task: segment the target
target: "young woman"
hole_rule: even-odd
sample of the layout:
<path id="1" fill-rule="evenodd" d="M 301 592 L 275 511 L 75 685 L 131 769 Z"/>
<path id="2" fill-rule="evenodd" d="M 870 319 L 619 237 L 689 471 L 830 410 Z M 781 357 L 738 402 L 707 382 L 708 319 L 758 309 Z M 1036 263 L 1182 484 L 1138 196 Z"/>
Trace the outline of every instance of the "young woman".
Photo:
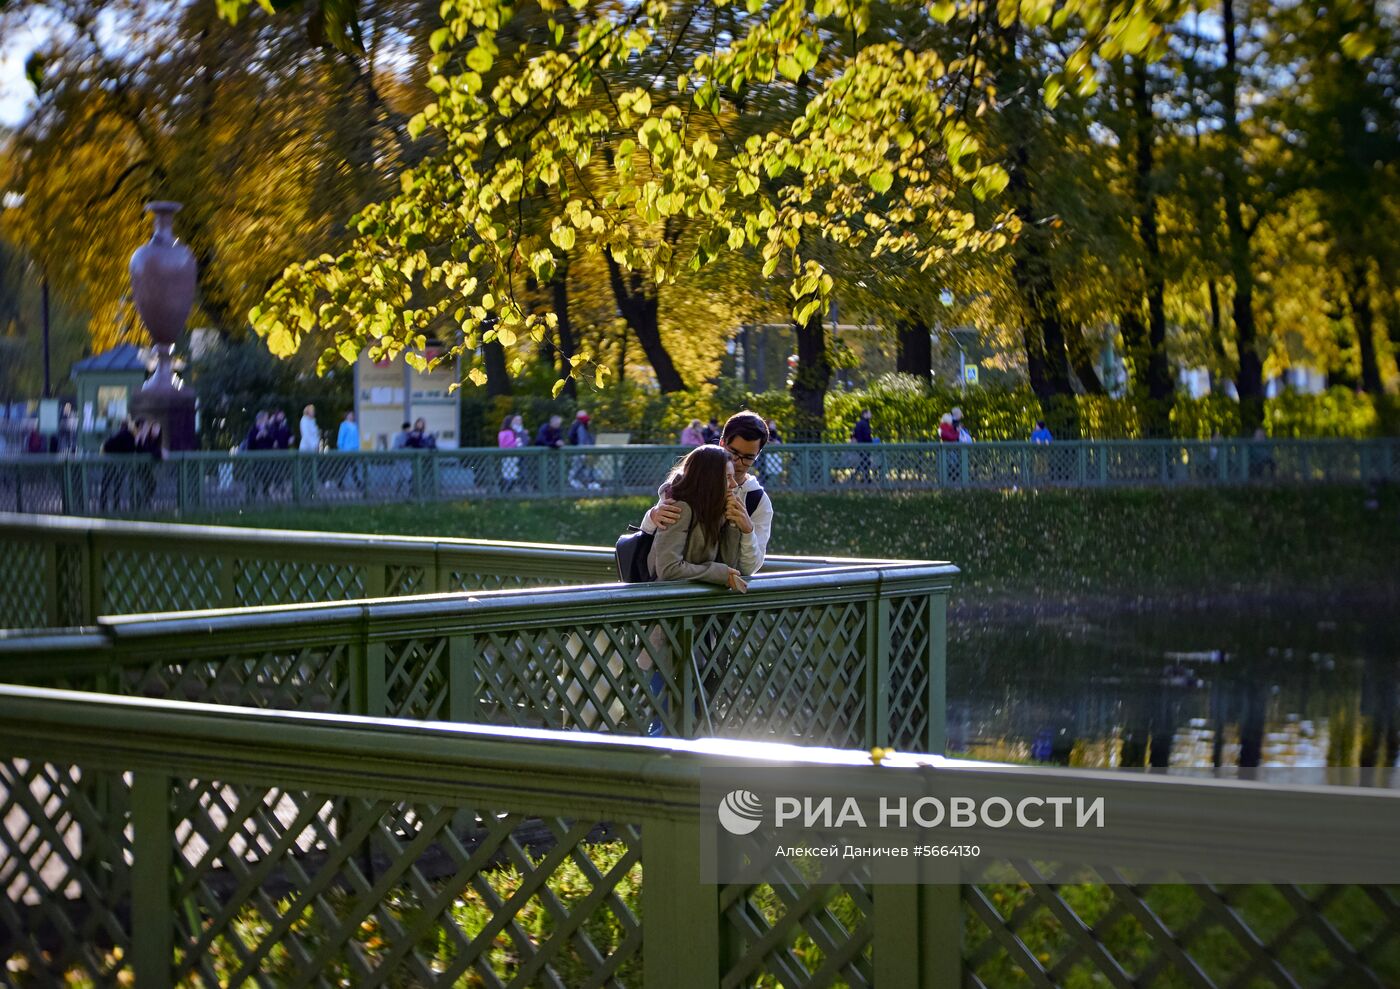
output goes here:
<path id="1" fill-rule="evenodd" d="M 730 502 L 737 497 L 733 463 L 728 451 L 718 446 L 701 446 L 690 452 L 672 473 L 663 487 L 679 505 L 681 514 L 677 522 L 657 532 L 648 559 L 649 570 L 657 580 L 695 580 L 713 583 L 740 592 L 746 591 L 747 583 L 740 569 L 740 531 L 727 517 Z"/>
<path id="2" fill-rule="evenodd" d="M 504 449 L 516 448 L 520 443 L 515 426 L 520 420 L 520 416 L 507 415 L 502 422 L 501 428 L 498 432 L 498 447 Z M 508 491 L 512 489 L 519 478 L 519 458 L 513 457 L 505 457 L 500 462 L 500 466 L 503 490 Z M 520 431 L 523 435 L 523 423 Z"/>
<path id="3" fill-rule="evenodd" d="M 319 453 L 321 439 L 320 430 L 316 421 L 314 405 L 307 405 L 304 409 L 299 428 L 299 451 L 305 453 Z"/>

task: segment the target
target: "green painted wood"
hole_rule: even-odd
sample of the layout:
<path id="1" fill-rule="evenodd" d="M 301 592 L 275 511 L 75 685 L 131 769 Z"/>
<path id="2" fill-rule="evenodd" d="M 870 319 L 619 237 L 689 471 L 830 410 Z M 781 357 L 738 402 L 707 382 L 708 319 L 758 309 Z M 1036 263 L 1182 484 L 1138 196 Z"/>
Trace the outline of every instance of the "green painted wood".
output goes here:
<path id="1" fill-rule="evenodd" d="M 475 722 L 479 720 L 478 700 L 481 688 L 478 664 L 480 658 L 475 637 L 468 634 L 452 635 L 449 640 L 448 679 L 449 702 L 448 720 L 461 723 Z"/>
<path id="2" fill-rule="evenodd" d="M 163 989 L 173 986 L 172 897 L 172 857 L 173 839 L 169 803 L 170 779 L 158 770 L 142 768 L 133 773 L 131 793 L 132 807 L 132 903 L 133 967 L 136 984 L 142 988 Z"/>
<path id="3" fill-rule="evenodd" d="M 42 563 L 43 609 L 49 626 L 54 627 L 60 624 L 61 597 L 58 568 L 58 544 L 51 543 L 43 547 Z"/>
<path id="4" fill-rule="evenodd" d="M 927 697 L 928 725 L 925 747 L 928 753 L 940 754 L 946 752 L 947 718 L 947 610 L 948 598 L 946 593 L 934 593 L 929 595 L 928 603 L 929 615 L 929 632 L 927 644 L 928 693 Z"/>
<path id="5" fill-rule="evenodd" d="M 371 716 L 385 716 L 388 712 L 388 695 L 386 675 L 386 645 L 381 641 L 369 641 L 364 646 L 364 672 L 363 676 L 364 682 L 365 713 Z"/>
<path id="6" fill-rule="evenodd" d="M 366 656 L 367 644 L 362 636 L 349 644 L 346 650 L 346 668 L 349 681 L 348 708 L 346 713 L 366 716 L 369 712 L 369 703 L 366 666 Z"/>
<path id="7" fill-rule="evenodd" d="M 664 986 L 679 989 L 713 989 L 718 985 L 722 960 L 718 887 L 700 883 L 700 831 L 697 820 L 679 821 L 647 820 L 643 825 L 643 865 L 646 879 L 642 892 L 644 981 L 646 986 Z"/>
<path id="8" fill-rule="evenodd" d="M 924 885 L 820 887 L 795 875 L 775 889 L 699 884 L 701 822 L 714 808 L 698 803 L 700 774 L 741 757 L 716 755 L 693 743 L 600 741 L 566 733 L 519 735 L 460 726 L 435 727 L 0 687 L 0 754 L 32 766 L 3 825 L 23 828 L 26 813 L 46 835 L 54 827 L 30 791 L 34 770 L 45 762 L 76 767 L 85 778 L 132 771 L 134 965 L 137 986 L 171 985 L 173 931 L 218 939 L 224 928 L 203 929 L 202 920 L 238 918 L 287 898 L 294 908 L 248 926 L 268 932 L 245 950 L 252 970 L 280 943 L 303 965 L 295 978 L 312 983 L 335 954 L 336 935 L 353 936 L 365 919 L 380 915 L 381 960 L 402 966 L 375 974 L 380 982 L 411 981 L 422 961 L 407 954 L 433 935 L 443 907 L 465 888 L 479 889 L 497 852 L 521 874 L 519 887 L 490 904 L 487 940 L 517 937 L 519 911 L 535 898 L 554 918 L 546 933 L 517 948 L 529 984 L 551 984 L 550 961 L 581 936 L 586 918 L 621 913 L 622 946 L 639 951 L 644 985 L 711 987 L 763 978 L 790 984 L 847 984 L 829 971 L 803 980 L 786 950 L 799 933 L 810 937 L 826 958 L 858 959 L 870 937 L 874 986 L 956 987 L 994 953 L 1032 985 L 1054 986 L 1074 966 L 1113 986 L 1137 984 L 1092 925 L 1026 862 L 1026 903 L 1003 911 L 980 886 Z M 1236 983 L 1235 975 L 1212 981 L 1192 955 L 1200 945 L 1223 936 L 1237 944 L 1254 975 L 1281 985 L 1318 981 L 1292 960 L 1314 967 L 1333 957 L 1332 985 L 1386 985 L 1375 948 L 1400 927 L 1400 906 L 1390 891 L 1366 886 L 1378 941 L 1349 942 L 1327 916 L 1340 890 L 1273 887 L 1296 920 L 1261 937 L 1228 888 L 1188 887 L 1201 904 L 1196 920 L 1166 922 L 1147 908 L 1139 887 L 1115 886 L 1113 896 L 1147 933 L 1152 983 L 1173 972 L 1183 984 L 1210 989 Z M 1339 842 L 1384 832 L 1397 815 L 1395 794 L 1373 788 L 1326 794 L 1305 786 L 1277 792 L 1226 782 L 1205 783 L 1179 777 L 1124 781 L 1114 811 L 1144 824 L 1199 814 L 1182 801 L 1210 796 L 1225 853 L 1277 855 L 1286 842 L 1329 834 Z M 200 890 L 212 866 L 174 854 L 176 828 L 218 848 L 235 833 L 260 836 L 259 854 L 243 863 L 230 906 L 212 903 Z M 1031 793 L 1049 772 L 1064 786 L 1102 775 L 1085 771 L 995 768 L 951 761 L 940 768 L 977 796 Z M 629 851 L 608 879 L 590 861 L 585 836 L 602 821 Z M 315 865 L 303 873 L 291 846 L 323 813 L 338 814 L 344 831 L 316 830 Z M 634 913 L 611 897 L 618 875 L 630 873 L 641 851 L 641 908 Z M 555 839 L 547 854 L 528 856 L 511 838 L 531 817 Z M 565 865 L 576 869 L 588 892 L 564 904 L 548 882 Z M 94 883 L 89 908 L 117 912 L 124 901 L 120 886 Z M 831 925 L 827 904 L 849 893 L 859 915 L 851 928 Z M 327 891 L 348 870 L 359 871 L 340 912 L 328 910 Z M 484 810 L 485 834 L 470 848 L 448 825 L 474 826 L 470 809 Z M 247 810 L 269 795 L 294 801 L 276 819 Z M 432 887 L 418 870 L 434 846 L 446 886 Z M 260 885 L 276 866 L 296 881 L 265 898 Z M 590 979 L 605 982 L 603 955 L 578 947 Z M 1043 962 L 1030 945 L 1053 928 L 1061 946 Z M 1322 840 L 1296 845 L 1298 859 L 1323 861 L 1330 852 Z M 381 908 L 409 897 L 423 907 L 384 921 Z M 986 929 L 975 952 L 962 944 L 965 924 Z M 757 746 L 742 759 L 777 761 L 779 751 Z M 294 943 L 310 927 L 329 931 L 330 940 Z M 58 909 L 64 898 L 57 886 L 43 902 Z"/>
<path id="9" fill-rule="evenodd" d="M 956 989 L 962 985 L 962 942 L 963 926 L 960 885 L 934 885 L 926 882 L 922 884 L 878 886 L 874 891 L 874 933 L 873 956 L 876 987 L 895 986 L 906 989 Z"/>
<path id="10" fill-rule="evenodd" d="M 877 596 L 867 603 L 866 676 L 865 748 L 890 746 L 894 739 L 890 721 L 891 711 L 891 656 L 890 603 L 888 597 L 881 594 L 877 583 Z"/>

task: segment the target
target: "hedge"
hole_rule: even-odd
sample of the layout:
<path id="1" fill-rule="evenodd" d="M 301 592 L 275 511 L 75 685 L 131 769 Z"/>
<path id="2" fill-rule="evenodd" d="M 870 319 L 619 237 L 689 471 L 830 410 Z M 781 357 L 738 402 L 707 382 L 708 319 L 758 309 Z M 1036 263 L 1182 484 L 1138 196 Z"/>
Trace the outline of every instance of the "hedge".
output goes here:
<path id="1" fill-rule="evenodd" d="M 480 397 L 463 395 L 463 442 L 494 447 L 501 422 L 507 414 L 522 414 L 532 435 L 550 414 L 560 414 L 567 426 L 580 406 L 591 411 L 595 432 L 626 432 L 634 443 L 674 443 L 690 419 L 723 418 L 743 407 L 775 420 L 785 440 L 818 439 L 845 443 L 862 409 L 871 408 L 875 435 L 890 443 L 936 440 L 940 416 L 956 407 L 962 410 L 966 426 L 979 441 L 1027 440 L 1043 412 L 1030 388 L 979 387 L 966 390 L 929 386 L 910 375 L 887 375 L 867 389 L 826 395 L 826 425 L 821 437 L 792 435 L 791 424 L 797 420 L 789 392 L 748 393 L 729 382 L 692 392 L 662 394 L 631 385 L 578 401 L 534 396 Z M 1194 399 L 1180 397 L 1168 406 L 1153 408 L 1142 400 L 1077 395 L 1057 404 L 1046 417 L 1056 438 L 1133 439 L 1162 434 L 1149 424 L 1164 421 L 1172 438 L 1193 439 L 1239 435 L 1242 429 L 1238 403 L 1223 395 Z M 1400 434 L 1400 397 L 1373 397 L 1339 387 L 1317 395 L 1287 393 L 1265 402 L 1265 429 L 1273 437 L 1368 437 Z"/>

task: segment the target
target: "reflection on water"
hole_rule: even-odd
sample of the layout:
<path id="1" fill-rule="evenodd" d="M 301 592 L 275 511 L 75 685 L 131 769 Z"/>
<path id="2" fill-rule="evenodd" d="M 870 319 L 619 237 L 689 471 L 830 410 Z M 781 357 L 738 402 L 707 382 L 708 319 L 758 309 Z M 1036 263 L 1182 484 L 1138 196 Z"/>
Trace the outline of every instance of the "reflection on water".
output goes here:
<path id="1" fill-rule="evenodd" d="M 1283 607 L 1175 611 L 953 621 L 949 631 L 949 748 L 976 758 L 1026 760 L 1094 767 L 1400 766 L 1400 632 L 1389 610 L 1290 605 Z"/>

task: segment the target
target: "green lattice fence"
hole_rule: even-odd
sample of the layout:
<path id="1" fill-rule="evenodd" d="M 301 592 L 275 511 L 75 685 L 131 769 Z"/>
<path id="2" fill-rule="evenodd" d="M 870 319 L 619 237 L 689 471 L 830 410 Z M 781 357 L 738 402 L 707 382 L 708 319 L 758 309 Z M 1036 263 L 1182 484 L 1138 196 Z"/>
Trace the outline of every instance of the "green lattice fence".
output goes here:
<path id="1" fill-rule="evenodd" d="M 98 616 L 404 596 L 438 592 L 492 590 L 600 583 L 616 579 L 612 549 L 456 539 L 431 539 L 92 520 L 0 513 L 0 628 L 61 627 L 92 624 Z M 764 564 L 767 573 L 817 569 L 843 561 L 773 555 Z"/>
<path id="2" fill-rule="evenodd" d="M 159 463 L 136 457 L 48 457 L 0 458 L 0 511 L 112 517 L 141 517 L 286 506 L 428 502 L 469 498 L 594 497 L 652 493 L 686 448 L 630 446 L 515 450 L 484 449 L 308 454 L 296 452 L 178 453 Z M 968 444 L 786 444 L 770 448 L 753 469 L 772 491 L 903 490 L 973 487 L 1203 485 L 1298 483 L 1359 483 L 1400 480 L 1400 441 L 1390 440 L 1134 440 L 1057 442 L 1049 445 L 1001 442 Z"/>
<path id="3" fill-rule="evenodd" d="M 743 596 L 681 582 L 479 592 L 472 594 L 104 619 L 90 632 L 60 632 L 0 639 L 0 679 L 11 682 L 270 709 L 370 714 L 389 717 L 687 737 L 713 734 L 847 746 L 890 744 L 912 751 L 941 751 L 944 736 L 946 599 L 956 569 L 945 564 L 845 565 L 755 578 Z"/>
<path id="4" fill-rule="evenodd" d="M 1400 889 L 1378 886 L 1220 885 L 1206 883 L 1132 886 L 1103 868 L 1104 884 L 1057 884 L 1044 864 L 1020 863 L 1021 882 L 964 886 L 963 897 L 965 985 L 990 988 L 1007 986 L 1320 987 L 1387 989 L 1400 983 Z"/>
<path id="5" fill-rule="evenodd" d="M 1012 987 L 1017 986 L 1390 987 L 1400 979 L 1400 901 L 1393 886 L 1135 885 L 1101 866 L 1098 884 L 1057 882 L 1044 863 L 1001 863 L 1013 878 L 973 885 L 875 885 L 858 861 L 790 864 L 771 882 L 706 886 L 699 882 L 701 773 L 708 768 L 783 763 L 782 749 L 755 745 L 743 755 L 708 755 L 698 743 L 597 740 L 567 733 L 522 733 L 242 710 L 0 686 L 0 951 L 9 984 L 263 985 L 760 986 Z M 1351 791 L 1346 814 L 1329 811 L 1330 794 L 1302 786 L 1270 799 L 1285 812 L 1274 831 L 1326 817 L 1342 843 L 1395 816 L 1394 797 L 1382 791 Z M 1183 798 L 1181 780 L 1134 781 L 1125 812 L 1146 823 Z M 1234 800 L 1215 858 L 1248 848 L 1252 836 Z M 1043 785 L 1032 770 L 997 770 L 998 792 Z M 987 775 L 986 767 L 945 759 L 941 771 L 970 780 Z M 898 759 L 870 772 L 920 771 Z"/>

